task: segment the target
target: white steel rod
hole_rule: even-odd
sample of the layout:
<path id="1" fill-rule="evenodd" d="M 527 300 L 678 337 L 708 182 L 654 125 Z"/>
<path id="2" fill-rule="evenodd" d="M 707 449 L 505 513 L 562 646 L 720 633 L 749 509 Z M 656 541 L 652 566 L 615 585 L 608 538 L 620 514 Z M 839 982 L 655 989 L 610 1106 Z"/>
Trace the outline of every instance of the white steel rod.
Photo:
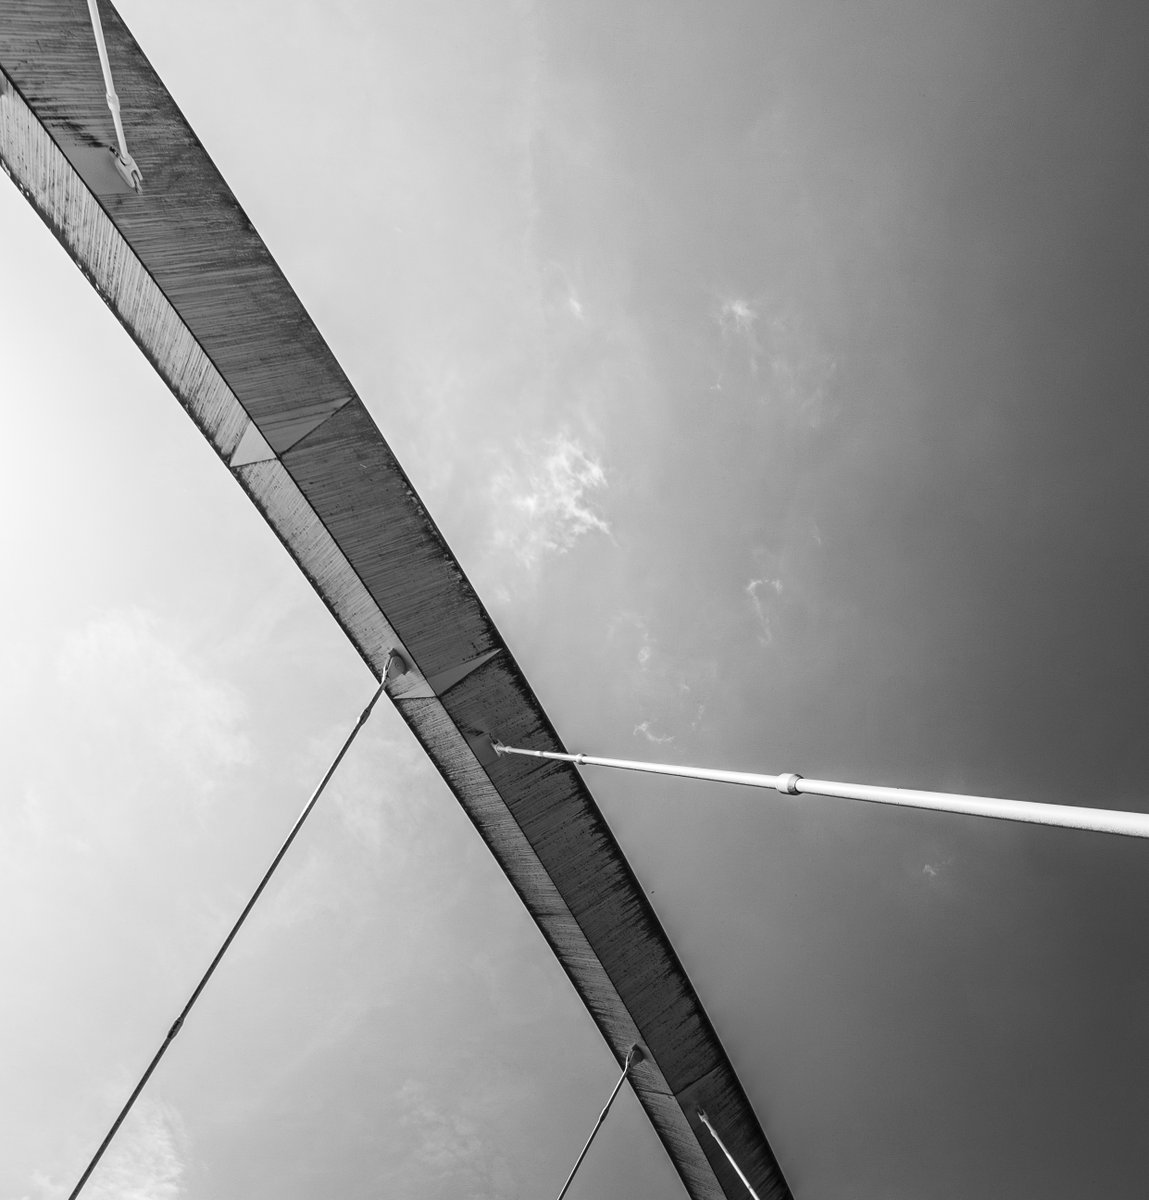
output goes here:
<path id="1" fill-rule="evenodd" d="M 746 1188 L 753 1200 L 760 1200 L 757 1193 L 715 1130 L 705 1112 L 700 1109 L 696 1111 L 700 1120 L 705 1126 Z"/>
<path id="2" fill-rule="evenodd" d="M 120 156 L 126 160 L 128 156 L 125 137 L 122 125 L 119 102 L 114 86 L 104 37 L 96 0 L 87 0 L 106 90 L 106 99 L 113 118 Z"/>
<path id="3" fill-rule="evenodd" d="M 122 123 L 119 100 L 114 85 L 101 21 L 96 0 L 87 0 L 106 91 L 106 100 L 113 120 L 118 146 L 118 156 L 126 181 L 138 191 L 141 181 L 141 175 L 138 167 L 128 151 Z"/>
<path id="4" fill-rule="evenodd" d="M 1149 838 L 1149 814 L 860 784 L 805 778 L 796 774 L 767 775 L 607 758 L 585 755 L 520 749 L 493 742 L 497 754 L 521 755 L 569 762 L 579 765 L 599 766 L 770 789 L 785 794 L 811 794 L 885 804 L 1127 836 Z"/>

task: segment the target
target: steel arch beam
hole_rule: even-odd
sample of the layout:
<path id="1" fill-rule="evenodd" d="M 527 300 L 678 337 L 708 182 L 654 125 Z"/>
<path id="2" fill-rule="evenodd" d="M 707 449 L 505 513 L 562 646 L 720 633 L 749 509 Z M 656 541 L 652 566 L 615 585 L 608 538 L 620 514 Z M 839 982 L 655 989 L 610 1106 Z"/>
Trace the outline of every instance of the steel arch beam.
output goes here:
<path id="1" fill-rule="evenodd" d="M 475 733 L 492 732 L 516 745 L 561 752 L 563 746 L 506 645 L 371 417 L 269 252 L 118 14 L 104 5 L 108 54 L 145 190 L 130 191 L 108 161 L 109 115 L 86 7 L 78 0 L 0 0 L 0 163 L 155 367 L 317 591 L 377 679 L 394 648 L 414 667 L 392 689 L 392 699 L 517 890 L 619 1062 L 636 1041 L 648 1052 L 631 1073 L 633 1088 L 694 1200 L 743 1197 L 746 1191 L 697 1118 L 703 1108 L 764 1200 L 782 1200 L 791 1194 L 756 1115 L 673 948 L 587 788 L 573 767 L 559 763 L 493 758 Z"/>

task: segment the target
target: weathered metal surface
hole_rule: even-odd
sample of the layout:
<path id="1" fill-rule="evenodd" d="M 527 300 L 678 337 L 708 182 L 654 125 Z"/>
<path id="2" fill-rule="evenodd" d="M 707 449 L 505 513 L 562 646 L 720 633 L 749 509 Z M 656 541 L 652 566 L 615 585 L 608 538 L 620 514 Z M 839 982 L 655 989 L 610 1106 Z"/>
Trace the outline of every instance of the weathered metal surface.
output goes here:
<path id="1" fill-rule="evenodd" d="M 147 183 L 138 195 L 119 185 L 99 156 L 111 137 L 100 72 L 85 6 L 70 0 L 0 0 L 0 162 L 122 322 L 220 455 L 281 540 L 378 678 L 393 647 L 415 668 L 392 689 L 394 701 L 524 901 L 620 1063 L 634 1041 L 649 1051 L 632 1072 L 632 1084 L 692 1198 L 741 1197 L 745 1190 L 695 1116 L 703 1106 L 764 1200 L 790 1194 L 755 1114 L 673 949 L 587 789 L 571 766 L 520 759 L 479 760 L 467 735 L 485 729 L 516 745 L 561 751 L 561 743 L 497 631 L 380 433 L 268 251 L 117 14 L 104 9 L 108 50 L 133 151 Z"/>

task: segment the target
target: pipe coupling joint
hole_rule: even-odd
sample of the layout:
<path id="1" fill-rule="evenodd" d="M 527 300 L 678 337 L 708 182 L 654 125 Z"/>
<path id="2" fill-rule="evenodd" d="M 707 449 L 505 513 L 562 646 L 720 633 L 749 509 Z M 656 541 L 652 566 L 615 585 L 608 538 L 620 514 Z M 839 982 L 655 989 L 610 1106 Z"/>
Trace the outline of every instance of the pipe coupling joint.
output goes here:
<path id="1" fill-rule="evenodd" d="M 778 776 L 776 788 L 780 793 L 794 795 L 799 794 L 798 783 L 802 776 L 795 773 Z"/>

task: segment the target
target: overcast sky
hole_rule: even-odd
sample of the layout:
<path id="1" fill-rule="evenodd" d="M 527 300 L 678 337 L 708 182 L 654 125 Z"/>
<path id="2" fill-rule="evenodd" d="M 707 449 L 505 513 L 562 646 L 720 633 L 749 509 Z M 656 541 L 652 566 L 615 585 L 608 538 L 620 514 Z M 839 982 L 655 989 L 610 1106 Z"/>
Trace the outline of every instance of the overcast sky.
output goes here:
<path id="1" fill-rule="evenodd" d="M 1147 556 L 1149 319 L 1149 8 L 1130 2 L 602 2 L 131 3 L 119 9 L 326 336 L 486 602 L 572 750 L 1115 807 L 1149 809 Z M 5 563 L 0 703 L 7 781 L 0 807 L 0 1200 L 58 1200 L 71 1186 L 373 686 L 368 673 L 241 491 L 17 191 L 0 179 L 0 500 Z M 1149 1182 L 1147 847 L 1116 838 L 600 774 L 588 779 L 712 1016 L 799 1200 L 964 1200 L 971 1195 L 1139 1198 Z M 380 709 L 161 1068 L 88 1195 L 163 1200 L 338 1196 L 533 1197 L 556 1193 L 617 1074 L 614 1062 L 515 896 L 396 715 Z M 624 1092 L 570 1199 L 684 1195 L 634 1098 Z"/>

